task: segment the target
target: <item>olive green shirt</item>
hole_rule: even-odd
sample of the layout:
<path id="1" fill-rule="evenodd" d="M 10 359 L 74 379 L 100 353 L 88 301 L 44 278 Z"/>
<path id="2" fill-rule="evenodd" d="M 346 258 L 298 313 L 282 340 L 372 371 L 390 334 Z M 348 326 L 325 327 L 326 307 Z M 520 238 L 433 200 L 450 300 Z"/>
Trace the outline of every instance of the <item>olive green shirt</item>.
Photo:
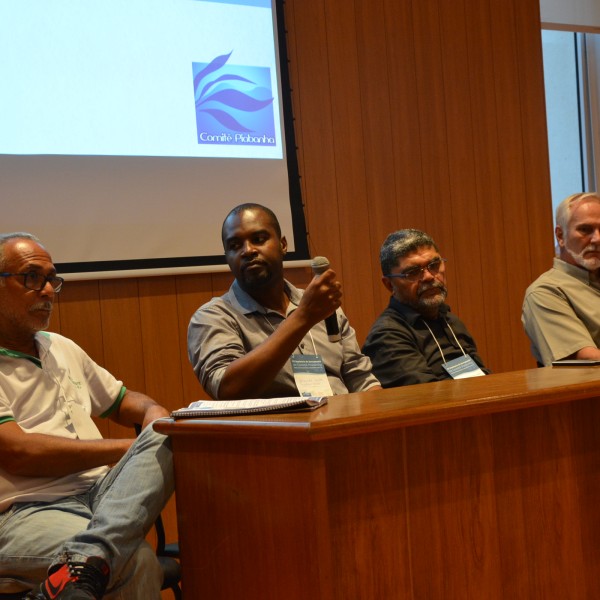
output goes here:
<path id="1" fill-rule="evenodd" d="M 598 347 L 600 343 L 600 290 L 590 282 L 590 273 L 584 268 L 567 263 L 555 257 L 553 268 L 543 274 L 528 287 L 523 304 L 522 320 L 525 330 L 531 341 L 533 354 L 538 362 L 546 366 L 550 365 L 552 361 L 565 358 L 585 347 Z"/>

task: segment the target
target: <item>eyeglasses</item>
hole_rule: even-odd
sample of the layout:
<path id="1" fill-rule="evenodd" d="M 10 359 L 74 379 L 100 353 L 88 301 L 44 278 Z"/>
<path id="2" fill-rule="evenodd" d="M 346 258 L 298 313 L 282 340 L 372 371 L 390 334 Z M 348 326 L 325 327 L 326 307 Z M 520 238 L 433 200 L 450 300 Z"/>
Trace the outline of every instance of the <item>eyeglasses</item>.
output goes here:
<path id="1" fill-rule="evenodd" d="M 49 282 L 55 293 L 61 292 L 60 291 L 64 282 L 63 278 L 56 276 L 45 276 L 39 273 L 31 271 L 33 272 L 19 273 L 10 273 L 6 272 L 0 273 L 0 277 L 20 276 L 23 277 L 23 284 L 25 288 L 35 291 L 41 291 L 46 285 Z"/>
<path id="2" fill-rule="evenodd" d="M 386 277 L 391 278 L 401 278 L 413 282 L 421 280 L 426 270 L 433 276 L 436 276 L 442 268 L 442 266 L 446 261 L 446 259 L 440 258 L 432 261 L 423 267 L 411 267 L 400 273 L 396 274 L 387 274 Z"/>

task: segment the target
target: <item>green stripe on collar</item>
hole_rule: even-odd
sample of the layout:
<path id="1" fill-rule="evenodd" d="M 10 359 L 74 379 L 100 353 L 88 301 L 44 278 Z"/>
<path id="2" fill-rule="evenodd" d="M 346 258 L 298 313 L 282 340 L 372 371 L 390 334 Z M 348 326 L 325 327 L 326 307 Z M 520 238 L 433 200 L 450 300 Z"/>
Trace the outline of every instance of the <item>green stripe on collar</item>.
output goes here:
<path id="1" fill-rule="evenodd" d="M 28 354 L 17 351 L 10 350 L 2 347 L 0 347 L 0 355 L 5 356 L 12 358 L 20 358 L 25 359 L 30 361 L 40 368 L 42 367 L 41 360 L 35 357 Z"/>

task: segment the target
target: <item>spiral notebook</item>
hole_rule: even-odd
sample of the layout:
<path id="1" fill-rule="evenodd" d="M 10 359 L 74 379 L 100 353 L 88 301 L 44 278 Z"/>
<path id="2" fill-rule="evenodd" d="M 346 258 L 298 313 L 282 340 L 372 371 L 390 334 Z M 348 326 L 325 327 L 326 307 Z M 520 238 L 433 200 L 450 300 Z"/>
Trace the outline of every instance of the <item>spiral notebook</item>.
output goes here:
<path id="1" fill-rule="evenodd" d="M 218 401 L 208 400 L 201 400 L 193 402 L 186 408 L 181 408 L 170 413 L 173 419 L 210 417 L 221 416 L 231 416 L 249 414 L 280 413 L 315 410 L 327 403 L 327 397 L 286 397 L 284 398 L 235 400 L 222 400 Z"/>

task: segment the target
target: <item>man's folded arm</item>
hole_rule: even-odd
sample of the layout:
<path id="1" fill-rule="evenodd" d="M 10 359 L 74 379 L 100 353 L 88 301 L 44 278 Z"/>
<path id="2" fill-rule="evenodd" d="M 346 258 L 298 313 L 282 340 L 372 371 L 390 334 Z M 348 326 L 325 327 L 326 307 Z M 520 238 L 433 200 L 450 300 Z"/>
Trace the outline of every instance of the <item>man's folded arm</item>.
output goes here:
<path id="1" fill-rule="evenodd" d="M 286 318 L 268 338 L 248 353 L 236 359 L 228 365 L 222 377 L 218 391 L 218 399 L 238 399 L 248 397 L 258 397 L 269 386 L 294 352 L 308 331 L 315 324 L 310 322 L 299 308 Z"/>
<path id="2" fill-rule="evenodd" d="M 110 417 L 116 422 L 122 425 L 132 427 L 138 423 L 143 428 L 156 419 L 169 416 L 169 411 L 148 396 L 139 392 L 127 390 L 119 406 L 118 411 Z"/>
<path id="3" fill-rule="evenodd" d="M 594 343 L 588 330 L 576 314 L 567 299 L 556 290 L 552 290 L 541 288 L 527 295 L 524 301 L 522 319 L 525 330 L 538 354 L 538 358 L 546 367 L 554 361 L 568 358 L 595 359 L 600 357 L 600 353 Z"/>
<path id="4" fill-rule="evenodd" d="M 25 432 L 15 421 L 8 421 L 0 425 L 0 452 L 2 468 L 13 475 L 33 477 L 61 476 L 117 462 L 126 452 L 133 443 L 133 439 L 101 439 L 87 440 L 73 439 L 38 433 Z"/>

